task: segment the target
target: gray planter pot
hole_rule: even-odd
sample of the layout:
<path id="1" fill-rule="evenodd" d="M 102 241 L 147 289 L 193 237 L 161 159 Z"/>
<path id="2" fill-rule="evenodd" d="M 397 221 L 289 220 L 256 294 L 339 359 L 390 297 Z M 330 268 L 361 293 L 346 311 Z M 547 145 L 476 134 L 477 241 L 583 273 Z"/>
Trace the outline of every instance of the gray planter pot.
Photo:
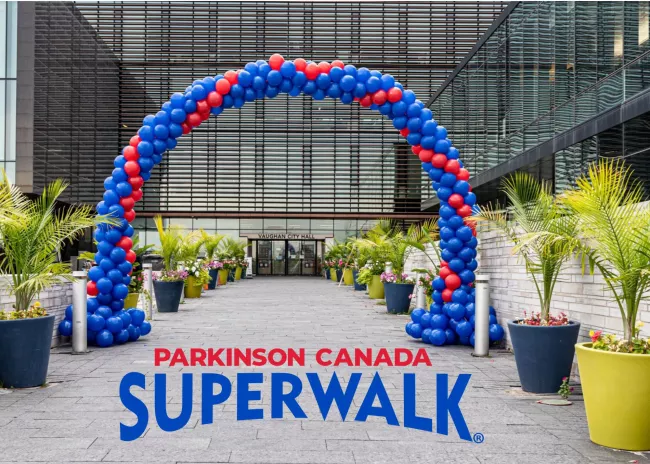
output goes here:
<path id="1" fill-rule="evenodd" d="M 158 312 L 177 312 L 179 307 L 181 298 L 183 294 L 184 282 L 182 281 L 169 282 L 157 281 L 153 281 L 157 308 Z"/>
<path id="2" fill-rule="evenodd" d="M 0 321 L 0 383 L 6 388 L 24 388 L 40 386 L 46 383 L 55 315 L 49 315 L 41 318 L 4 321 Z"/>

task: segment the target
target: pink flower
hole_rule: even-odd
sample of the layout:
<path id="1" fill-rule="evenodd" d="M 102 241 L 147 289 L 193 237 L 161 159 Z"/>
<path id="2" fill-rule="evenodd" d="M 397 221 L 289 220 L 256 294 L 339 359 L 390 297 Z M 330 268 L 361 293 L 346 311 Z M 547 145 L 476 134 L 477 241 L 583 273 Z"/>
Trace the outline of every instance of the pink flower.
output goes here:
<path id="1" fill-rule="evenodd" d="M 591 337 L 592 342 L 594 342 L 594 343 L 598 341 L 602 333 L 602 331 L 595 331 Z"/>

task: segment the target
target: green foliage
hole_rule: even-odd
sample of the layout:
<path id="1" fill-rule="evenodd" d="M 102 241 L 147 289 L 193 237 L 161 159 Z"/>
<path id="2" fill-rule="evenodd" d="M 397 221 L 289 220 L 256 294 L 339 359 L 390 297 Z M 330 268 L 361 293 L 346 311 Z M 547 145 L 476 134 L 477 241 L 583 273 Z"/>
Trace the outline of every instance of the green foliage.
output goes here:
<path id="1" fill-rule="evenodd" d="M 29 319 L 42 317 L 47 315 L 46 309 L 41 306 L 40 302 L 36 301 L 29 309 L 24 310 L 20 310 L 14 309 L 15 311 L 7 312 L 0 310 L 0 320 L 10 320 Z"/>
<path id="2" fill-rule="evenodd" d="M 204 241 L 204 246 L 206 253 L 206 259 L 208 262 L 213 260 L 217 251 L 219 245 L 226 236 L 222 234 L 209 234 L 203 230 L 201 231 Z"/>
<path id="3" fill-rule="evenodd" d="M 22 312 L 28 309 L 34 297 L 44 289 L 58 283 L 61 278 L 69 281 L 73 280 L 69 263 L 58 262 L 58 253 L 63 243 L 74 240 L 80 236 L 84 230 L 102 223 L 117 224 L 116 219 L 105 216 L 97 216 L 91 206 L 78 206 L 56 209 L 57 200 L 69 185 L 62 180 L 56 180 L 44 188 L 42 194 L 36 199 L 30 202 L 8 179 L 5 173 L 0 184 L 0 240 L 4 253 L 0 266 L 4 272 L 11 275 L 10 290 L 16 297 L 15 309 Z"/>
<path id="4" fill-rule="evenodd" d="M 199 255 L 207 239 L 202 229 L 198 231 L 193 231 L 182 236 L 180 240 L 180 245 L 178 253 L 178 261 L 184 263 L 185 266 L 193 266 L 197 261 Z"/>
<path id="5" fill-rule="evenodd" d="M 577 229 L 575 216 L 570 214 L 564 204 L 552 196 L 550 183 L 539 181 L 528 173 L 516 172 L 503 182 L 502 189 L 511 205 L 508 210 L 488 205 L 480 208 L 478 213 L 468 219 L 476 221 L 484 220 L 499 230 L 514 243 L 513 252 L 518 254 L 524 261 L 526 269 L 533 281 L 539 297 L 542 321 L 548 321 L 552 294 L 560 272 L 574 253 L 578 245 L 575 237 Z"/>
<path id="6" fill-rule="evenodd" d="M 577 180 L 577 188 L 562 195 L 562 201 L 578 219 L 579 236 L 583 239 L 582 255 L 584 264 L 588 263 L 592 272 L 597 268 L 602 274 L 618 305 L 623 322 L 625 339 L 631 344 L 635 336 L 635 325 L 641 300 L 645 298 L 650 287 L 650 204 L 643 203 L 644 195 L 642 184 L 632 177 L 632 170 L 620 161 L 610 160 L 603 160 L 591 166 L 586 174 Z"/>
<path id="7" fill-rule="evenodd" d="M 361 285 L 366 285 L 370 283 L 374 274 L 373 274 L 372 270 L 368 268 L 365 268 L 360 270 L 357 276 L 357 282 Z"/>
<path id="8" fill-rule="evenodd" d="M 177 269 L 179 262 L 183 259 L 180 255 L 182 245 L 183 229 L 179 226 L 169 224 L 166 229 L 163 225 L 163 218 L 159 215 L 154 217 L 154 221 L 159 235 L 160 246 L 156 248 L 156 252 L 162 256 L 164 267 L 166 271 L 174 271 Z"/>
<path id="9" fill-rule="evenodd" d="M 220 243 L 218 249 L 217 254 L 220 260 L 230 260 L 237 261 L 241 260 L 245 258 L 246 254 L 247 241 L 243 240 L 243 241 L 238 240 L 231 237 L 225 237 Z"/>

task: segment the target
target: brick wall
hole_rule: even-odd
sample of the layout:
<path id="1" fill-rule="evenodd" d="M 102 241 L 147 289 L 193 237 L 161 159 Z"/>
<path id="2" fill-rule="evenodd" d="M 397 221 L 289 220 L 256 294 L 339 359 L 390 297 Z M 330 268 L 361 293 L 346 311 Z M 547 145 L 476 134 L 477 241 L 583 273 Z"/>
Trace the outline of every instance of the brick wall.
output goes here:
<path id="1" fill-rule="evenodd" d="M 54 330 L 52 336 L 52 347 L 57 346 L 63 342 L 64 338 L 58 336 L 57 331 L 58 325 L 64 317 L 65 309 L 68 305 L 72 303 L 72 284 L 68 282 L 62 281 L 62 282 L 42 292 L 37 298 L 49 314 L 55 316 Z M 6 275 L 0 278 L 0 311 L 11 311 L 15 298 L 9 294 Z"/>
<path id="2" fill-rule="evenodd" d="M 490 285 L 491 305 L 496 308 L 499 321 L 507 331 L 506 320 L 520 317 L 524 312 L 539 311 L 539 301 L 535 287 L 526 271 L 522 260 L 512 253 L 513 244 L 495 231 L 479 231 L 479 267 L 477 273 L 490 275 Z M 623 328 L 619 309 L 604 281 L 600 274 L 590 275 L 588 271 L 583 275 L 578 262 L 568 264 L 557 282 L 552 301 L 551 309 L 552 313 L 566 312 L 569 318 L 581 322 L 580 341 L 587 341 L 589 330 L 601 330 L 622 335 Z M 412 255 L 407 263 L 406 271 L 421 267 L 430 267 L 430 261 L 419 251 Z M 650 303 L 642 302 L 638 319 L 647 324 L 641 332 L 650 336 Z"/>

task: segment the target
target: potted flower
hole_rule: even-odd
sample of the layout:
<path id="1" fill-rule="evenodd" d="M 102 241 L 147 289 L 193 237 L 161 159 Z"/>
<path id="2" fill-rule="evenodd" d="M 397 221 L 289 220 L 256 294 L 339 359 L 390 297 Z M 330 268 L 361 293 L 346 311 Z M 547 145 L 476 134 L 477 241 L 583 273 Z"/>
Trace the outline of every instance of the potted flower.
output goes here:
<path id="1" fill-rule="evenodd" d="M 34 300 L 39 293 L 63 280 L 74 281 L 69 264 L 58 262 L 58 252 L 64 242 L 77 239 L 88 228 L 98 224 L 117 224 L 114 219 L 96 215 L 90 206 L 58 207 L 57 200 L 68 186 L 63 180 L 57 180 L 45 187 L 39 198 L 31 202 L 4 174 L 0 184 L 0 238 L 3 251 L 2 269 L 10 293 L 15 296 L 14 310 L 8 313 L 0 310 L 0 383 L 5 387 L 26 388 L 45 384 L 48 368 L 55 315 L 47 315 L 46 310 Z"/>
<path id="2" fill-rule="evenodd" d="M 407 273 L 401 273 L 383 272 L 380 277 L 381 282 L 383 283 L 387 308 L 388 313 L 404 313 L 408 312 L 410 302 L 414 287 L 414 279 L 409 278 Z"/>
<path id="3" fill-rule="evenodd" d="M 637 451 L 650 450 L 650 340 L 639 333 L 643 324 L 638 323 L 639 305 L 650 289 L 650 206 L 645 200 L 644 188 L 632 175 L 631 170 L 620 162 L 603 160 L 589 169 L 587 174 L 577 180 L 577 189 L 567 192 L 563 197 L 564 202 L 578 218 L 579 235 L 592 270 L 598 269 L 619 308 L 623 325 L 623 338 L 592 331 L 590 343 L 576 344 L 579 370 L 591 440 L 597 444 L 613 448 Z"/>
<path id="4" fill-rule="evenodd" d="M 218 285 L 226 285 L 229 280 L 230 273 L 232 268 L 233 268 L 233 264 L 232 260 L 228 259 L 222 259 L 222 268 L 218 272 Z"/>
<path id="5" fill-rule="evenodd" d="M 207 266 L 203 264 L 200 260 L 196 260 L 196 261 L 183 264 L 183 269 L 187 272 L 188 276 L 185 283 L 184 294 L 185 298 L 199 298 L 201 295 L 201 291 L 204 285 L 210 283 L 210 274 Z"/>
<path id="6" fill-rule="evenodd" d="M 530 315 L 524 312 L 524 317 L 507 322 L 521 384 L 524 391 L 536 393 L 557 393 L 562 383 L 562 378 L 570 376 L 580 324 L 570 320 L 563 314 L 553 316 L 550 312 L 552 296 L 559 274 L 574 253 L 576 245 L 574 238 L 577 232 L 575 216 L 569 213 L 564 205 L 552 195 L 550 183 L 539 181 L 528 173 L 518 172 L 504 180 L 502 190 L 511 205 L 512 222 L 508 220 L 508 211 L 488 206 L 481 207 L 471 220 L 487 220 L 514 243 L 513 253 L 517 253 L 524 263 L 526 270 L 534 285 L 539 299 L 539 311 L 531 310 Z M 454 235 L 454 231 L 443 227 L 440 231 L 441 238 Z M 449 268 L 455 263 L 449 262 Z"/>
<path id="7" fill-rule="evenodd" d="M 247 276 L 248 261 L 245 259 L 241 259 L 239 262 L 241 269 L 241 280 L 246 280 Z"/>
<path id="8" fill-rule="evenodd" d="M 153 274 L 153 282 L 156 304 L 158 312 L 177 312 L 179 307 L 185 282 L 188 277 L 187 271 L 183 270 L 168 270 L 164 269 L 159 275 Z"/>
<path id="9" fill-rule="evenodd" d="M 135 235 L 132 239 L 132 250 L 136 255 L 136 259 L 133 264 L 132 272 L 129 287 L 129 292 L 127 296 L 124 300 L 124 308 L 128 309 L 130 308 L 137 307 L 140 295 L 144 290 L 144 284 L 143 286 L 144 277 L 142 267 L 142 257 L 146 252 L 155 246 L 151 244 L 143 246 L 139 246 L 139 236 Z"/>
<path id="10" fill-rule="evenodd" d="M 218 272 L 223 268 L 223 264 L 221 261 L 213 260 L 207 264 L 210 281 L 208 284 L 208 289 L 215 289 L 218 281 Z"/>
<path id="11" fill-rule="evenodd" d="M 161 216 L 155 216 L 154 220 L 159 236 L 160 245 L 155 251 L 162 256 L 164 268 L 160 275 L 155 277 L 153 283 L 157 308 L 159 312 L 177 312 L 182 297 L 185 280 L 188 276 L 186 271 L 179 271 L 178 267 L 182 258 L 182 230 L 179 226 L 169 225 L 165 229 Z"/>

